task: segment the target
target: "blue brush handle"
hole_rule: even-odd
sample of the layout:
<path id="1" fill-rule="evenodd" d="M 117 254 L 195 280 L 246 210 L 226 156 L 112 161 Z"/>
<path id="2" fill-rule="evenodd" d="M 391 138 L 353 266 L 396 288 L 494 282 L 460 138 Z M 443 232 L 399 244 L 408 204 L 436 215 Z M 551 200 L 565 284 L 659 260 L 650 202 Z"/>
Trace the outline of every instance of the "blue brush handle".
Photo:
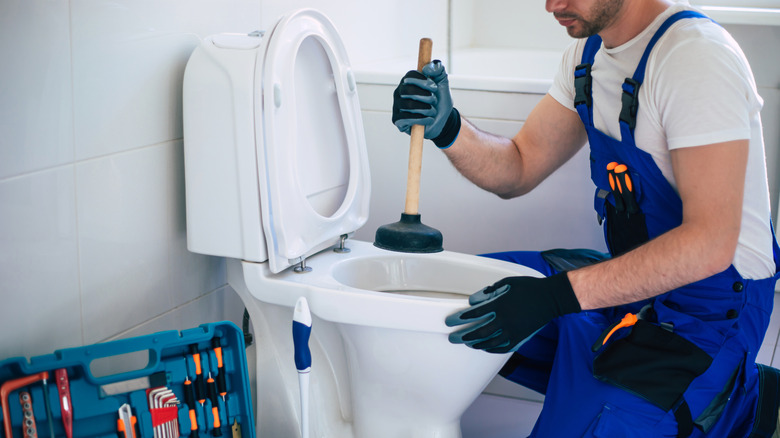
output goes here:
<path id="1" fill-rule="evenodd" d="M 300 372 L 308 371 L 311 366 L 311 353 L 308 345 L 311 331 L 311 327 L 297 321 L 293 321 L 294 358 L 297 370 Z"/>

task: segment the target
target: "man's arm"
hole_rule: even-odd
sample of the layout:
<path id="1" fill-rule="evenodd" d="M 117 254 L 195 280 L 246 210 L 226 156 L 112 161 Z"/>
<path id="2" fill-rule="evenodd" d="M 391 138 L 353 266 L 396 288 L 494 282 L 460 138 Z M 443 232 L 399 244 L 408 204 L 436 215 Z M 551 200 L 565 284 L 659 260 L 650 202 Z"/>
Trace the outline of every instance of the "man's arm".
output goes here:
<path id="1" fill-rule="evenodd" d="M 476 185 L 505 199 L 523 195 L 535 187 L 554 171 L 572 157 L 585 143 L 587 139 L 586 133 L 577 113 L 563 106 L 548 94 L 540 102 L 532 111 L 519 132 L 511 139 L 483 132 L 463 118 L 461 129 L 455 142 L 444 151 L 457 170 Z"/>
<path id="2" fill-rule="evenodd" d="M 748 155 L 748 140 L 739 140 L 710 145 L 677 149 L 671 152 L 673 168 L 683 206 L 683 220 L 680 226 L 621 256 L 595 265 L 569 272 L 568 277 L 583 310 L 607 307 L 634 302 L 652 297 L 721 272 L 732 263 L 740 231 L 744 185 Z"/>

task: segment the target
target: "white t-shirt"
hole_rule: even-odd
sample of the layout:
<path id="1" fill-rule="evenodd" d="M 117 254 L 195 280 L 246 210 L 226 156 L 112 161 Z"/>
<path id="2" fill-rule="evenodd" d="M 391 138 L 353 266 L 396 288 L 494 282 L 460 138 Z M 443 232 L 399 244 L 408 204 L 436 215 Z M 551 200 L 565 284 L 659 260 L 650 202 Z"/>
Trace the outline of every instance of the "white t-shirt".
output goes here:
<path id="1" fill-rule="evenodd" d="M 648 59 L 644 80 L 640 90 L 635 139 L 638 147 L 650 154 L 672 187 L 677 189 L 671 164 L 670 150 L 742 139 L 750 139 L 749 153 L 741 229 L 733 264 L 743 277 L 751 279 L 766 278 L 774 274 L 770 220 L 770 205 L 760 113 L 763 102 L 757 91 L 752 71 L 739 46 L 723 28 L 708 19 L 683 19 L 671 26 L 657 42 Z M 666 18 L 681 10 L 692 9 L 687 5 L 677 3 L 658 16 L 647 29 L 623 45 L 609 49 L 602 47 L 595 56 L 592 72 L 593 121 L 597 129 L 620 140 L 619 116 L 621 105 L 622 85 L 625 79 L 632 76 L 649 41 Z M 549 94 L 560 103 L 574 111 L 574 70 L 581 62 L 585 39 L 580 39 L 570 46 L 564 54 L 559 71 Z"/>

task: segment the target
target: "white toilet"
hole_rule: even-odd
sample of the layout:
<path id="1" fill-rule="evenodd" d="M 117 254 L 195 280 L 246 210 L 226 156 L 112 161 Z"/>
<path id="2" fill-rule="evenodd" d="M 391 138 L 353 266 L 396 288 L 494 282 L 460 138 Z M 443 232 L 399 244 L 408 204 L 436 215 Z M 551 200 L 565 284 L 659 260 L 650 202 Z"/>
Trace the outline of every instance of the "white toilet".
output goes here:
<path id="1" fill-rule="evenodd" d="M 300 296 L 306 297 L 313 315 L 309 429 L 314 437 L 460 437 L 460 417 L 508 358 L 448 343 L 444 317 L 467 306 L 467 295 L 504 277 L 514 275 L 541 275 L 529 268 L 485 258 L 449 252 L 414 254 L 387 251 L 347 237 L 366 222 L 370 192 L 369 169 L 356 83 L 340 37 L 330 21 L 318 11 L 307 9 L 289 13 L 265 34 L 223 34 L 206 38 L 191 56 L 184 77 L 184 133 L 188 248 L 193 252 L 228 257 L 228 281 L 245 303 L 253 324 L 257 348 L 257 437 L 299 437 L 300 417 L 297 373 L 293 359 L 292 326 L 293 307 Z"/>

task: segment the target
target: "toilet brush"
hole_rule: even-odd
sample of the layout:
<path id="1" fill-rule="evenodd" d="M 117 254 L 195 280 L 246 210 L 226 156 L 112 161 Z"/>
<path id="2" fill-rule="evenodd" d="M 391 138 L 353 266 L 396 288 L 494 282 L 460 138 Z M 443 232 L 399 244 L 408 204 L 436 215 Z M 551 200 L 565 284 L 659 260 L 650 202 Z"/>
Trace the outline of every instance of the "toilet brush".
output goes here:
<path id="1" fill-rule="evenodd" d="M 308 344 L 311 331 L 312 319 L 308 304 L 305 297 L 300 297 L 296 303 L 294 310 L 292 332 L 293 330 L 294 356 L 295 364 L 298 372 L 300 392 L 301 412 L 301 438 L 309 438 L 309 404 L 308 395 L 309 379 L 311 368 L 311 354 Z"/>

